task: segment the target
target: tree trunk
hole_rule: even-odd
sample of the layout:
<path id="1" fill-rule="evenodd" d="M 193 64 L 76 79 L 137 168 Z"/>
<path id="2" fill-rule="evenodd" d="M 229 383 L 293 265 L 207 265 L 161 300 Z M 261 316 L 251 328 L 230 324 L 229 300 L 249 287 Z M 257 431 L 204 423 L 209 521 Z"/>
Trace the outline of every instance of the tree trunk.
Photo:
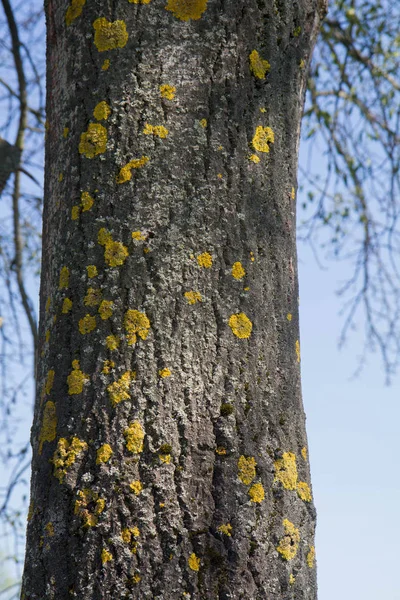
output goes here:
<path id="1" fill-rule="evenodd" d="M 181 599 L 317 599 L 314 548 L 315 511 L 311 496 L 304 413 L 301 399 L 295 231 L 295 196 L 298 143 L 307 69 L 321 16 L 317 0 L 115 0 L 111 3 L 48 0 L 48 126 L 46 146 L 46 178 L 37 401 L 32 431 L 33 465 L 27 547 L 22 598 L 36 600 Z"/>

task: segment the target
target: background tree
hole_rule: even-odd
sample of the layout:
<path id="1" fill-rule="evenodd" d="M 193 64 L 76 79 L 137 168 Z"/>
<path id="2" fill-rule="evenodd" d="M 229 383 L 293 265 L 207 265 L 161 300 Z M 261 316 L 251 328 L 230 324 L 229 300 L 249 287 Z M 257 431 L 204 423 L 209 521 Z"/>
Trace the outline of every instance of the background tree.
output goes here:
<path id="1" fill-rule="evenodd" d="M 0 198 L 0 458 L 3 467 L 0 490 L 0 507 L 1 539 L 12 538 L 5 561 L 9 560 L 12 566 L 19 563 L 24 554 L 27 484 L 30 461 L 27 421 L 21 429 L 21 414 L 30 414 L 33 395 L 33 358 L 36 341 L 36 283 L 39 271 L 41 236 L 41 196 L 37 196 L 38 186 L 24 186 L 24 175 L 18 168 Z M 43 42 L 44 32 L 43 11 L 41 6 L 28 3 L 11 4 L 8 0 L 2 0 L 3 11 L 0 15 L 0 135 L 16 146 L 18 156 L 23 150 L 23 164 L 27 171 L 41 178 L 42 150 L 42 132 L 44 128 L 44 102 L 43 93 L 44 53 Z M 2 146 L 0 178 L 6 161 L 4 148 Z"/>
<path id="2" fill-rule="evenodd" d="M 37 391 L 32 439 L 33 451 L 31 497 L 22 598 L 88 598 L 129 597 L 152 598 L 280 598 L 292 588 L 298 597 L 315 598 L 314 530 L 315 514 L 312 502 L 299 375 L 298 298 L 296 271 L 295 195 L 299 136 L 306 83 L 306 71 L 325 6 L 313 0 L 273 7 L 270 3 L 183 1 L 141 3 L 116 2 L 111 8 L 74 2 L 67 8 L 51 1 L 47 5 L 47 138 Z"/>
<path id="3" fill-rule="evenodd" d="M 314 206 L 303 224 L 301 237 L 317 249 L 321 240 L 330 256 L 352 266 L 353 276 L 338 290 L 343 299 L 344 324 L 341 337 L 342 344 L 351 329 L 364 328 L 364 350 L 359 365 L 361 369 L 369 352 L 379 351 L 388 382 L 399 365 L 399 317 L 400 305 L 399 282 L 399 227 L 398 223 L 400 183 L 399 179 L 400 101 L 399 48 L 400 5 L 384 1 L 338 1 L 331 3 L 329 17 L 324 21 L 310 73 L 308 104 L 305 111 L 305 137 L 310 140 L 310 159 L 301 173 L 308 198 L 303 205 Z M 313 167 L 312 150 L 314 145 L 324 149 L 326 157 L 326 173 L 317 173 Z"/>

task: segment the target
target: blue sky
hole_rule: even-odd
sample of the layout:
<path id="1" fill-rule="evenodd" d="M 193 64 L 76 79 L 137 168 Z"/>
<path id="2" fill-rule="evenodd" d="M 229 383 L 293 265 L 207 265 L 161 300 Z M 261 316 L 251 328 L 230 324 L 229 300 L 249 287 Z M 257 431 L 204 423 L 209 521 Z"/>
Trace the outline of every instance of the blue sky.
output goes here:
<path id="1" fill-rule="evenodd" d="M 301 245 L 299 251 L 301 354 L 303 397 L 306 413 L 313 492 L 318 514 L 316 546 L 318 566 L 319 600 L 400 600 L 400 585 L 397 578 L 400 526 L 397 518 L 400 502 L 398 447 L 400 408 L 398 393 L 398 378 L 394 378 L 391 387 L 384 386 L 384 375 L 378 355 L 370 355 L 366 367 L 357 379 L 351 379 L 357 365 L 357 358 L 362 349 L 360 334 L 354 333 L 345 348 L 339 352 L 337 346 L 342 320 L 338 315 L 342 301 L 335 296 L 335 291 L 347 275 L 346 265 L 331 262 L 328 271 L 319 268 L 309 250 Z"/>

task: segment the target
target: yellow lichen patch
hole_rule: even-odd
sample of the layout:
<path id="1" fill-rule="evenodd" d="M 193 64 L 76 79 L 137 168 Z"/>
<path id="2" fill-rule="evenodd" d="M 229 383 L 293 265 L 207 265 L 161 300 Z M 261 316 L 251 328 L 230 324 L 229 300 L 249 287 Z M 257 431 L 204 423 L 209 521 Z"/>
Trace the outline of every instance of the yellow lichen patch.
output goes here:
<path id="1" fill-rule="evenodd" d="M 249 56 L 250 64 L 250 69 L 254 76 L 259 79 L 264 79 L 266 75 L 270 69 L 270 63 L 266 60 L 261 58 L 257 50 L 253 50 Z"/>
<path id="2" fill-rule="evenodd" d="M 136 584 L 140 582 L 141 580 L 141 578 L 139 574 L 135 574 L 132 579 L 132 582 Z"/>
<path id="3" fill-rule="evenodd" d="M 277 459 L 274 463 L 274 467 L 276 472 L 275 480 L 280 481 L 285 489 L 291 490 L 295 490 L 297 485 L 297 480 L 298 476 L 296 462 L 296 457 L 294 453 L 288 452 L 284 452 L 282 458 Z"/>
<path id="4" fill-rule="evenodd" d="M 104 228 L 101 228 L 98 233 L 98 243 L 101 245 L 105 245 L 110 242 L 112 241 L 112 237 L 110 233 Z"/>
<path id="5" fill-rule="evenodd" d="M 197 557 L 195 553 L 192 553 L 188 559 L 188 565 L 191 570 L 198 572 L 200 568 L 201 561 L 200 558 Z"/>
<path id="6" fill-rule="evenodd" d="M 261 483 L 256 483 L 249 489 L 248 493 L 250 497 L 250 501 L 254 503 L 260 503 L 264 500 L 265 496 L 265 494 L 263 486 Z"/>
<path id="7" fill-rule="evenodd" d="M 297 493 L 300 498 L 304 501 L 307 502 L 311 502 L 312 498 L 311 491 L 307 483 L 305 482 L 299 482 L 297 485 Z"/>
<path id="8" fill-rule="evenodd" d="M 270 127 L 257 126 L 255 134 L 252 140 L 252 144 L 255 150 L 261 152 L 268 153 L 270 150 L 269 144 L 274 142 L 274 133 Z"/>
<path id="9" fill-rule="evenodd" d="M 200 293 L 196 291 L 188 291 L 184 293 L 184 295 L 187 301 L 190 305 L 193 305 L 197 303 L 202 301 L 202 297 Z"/>
<path id="10" fill-rule="evenodd" d="M 44 442 L 51 442 L 55 439 L 56 435 L 57 420 L 55 403 L 51 401 L 47 401 L 44 407 L 41 429 L 39 435 L 39 454 L 41 454 Z"/>
<path id="11" fill-rule="evenodd" d="M 159 376 L 162 378 L 167 378 L 171 376 L 171 370 L 167 367 L 164 368 L 158 371 Z"/>
<path id="12" fill-rule="evenodd" d="M 166 10 L 171 11 L 175 17 L 183 21 L 193 20 L 197 20 L 201 18 L 207 7 L 208 0 L 168 0 Z"/>
<path id="13" fill-rule="evenodd" d="M 292 314 L 290 313 L 288 313 L 286 317 L 289 322 L 291 322 L 292 318 Z"/>
<path id="14" fill-rule="evenodd" d="M 296 356 L 297 358 L 297 362 L 300 363 L 300 345 L 299 340 L 296 340 L 295 346 Z"/>
<path id="15" fill-rule="evenodd" d="M 246 272 L 241 263 L 242 262 L 235 262 L 232 267 L 231 273 L 234 278 L 234 279 L 239 280 L 243 279 L 243 278 L 246 274 Z"/>
<path id="16" fill-rule="evenodd" d="M 107 264 L 112 267 L 120 266 L 124 263 L 126 259 L 129 254 L 127 248 L 120 242 L 113 240 L 111 234 L 104 228 L 100 228 L 98 235 L 98 243 L 105 246 L 104 257 Z"/>
<path id="17" fill-rule="evenodd" d="M 66 139 L 68 137 L 69 133 L 69 128 L 67 127 L 66 126 L 63 130 L 63 138 Z"/>
<path id="18" fill-rule="evenodd" d="M 223 534 L 227 536 L 231 537 L 232 527 L 230 523 L 226 523 L 228 524 L 223 524 L 218 527 L 217 530 Z"/>
<path id="19" fill-rule="evenodd" d="M 197 256 L 197 262 L 200 267 L 207 268 L 211 268 L 213 263 L 212 255 L 207 252 L 205 252 Z"/>
<path id="20" fill-rule="evenodd" d="M 124 435 L 126 442 L 126 446 L 129 451 L 135 454 L 140 454 L 143 450 L 143 443 L 145 434 L 142 426 L 139 421 L 135 421 L 130 424 L 128 428 L 124 430 Z"/>
<path id="21" fill-rule="evenodd" d="M 160 446 L 159 451 L 162 454 L 171 454 L 172 452 L 172 445 L 168 443 L 165 443 Z"/>
<path id="22" fill-rule="evenodd" d="M 78 17 L 79 17 L 85 4 L 86 0 L 71 0 L 71 4 L 70 5 L 67 9 L 65 16 L 65 21 L 67 26 L 71 25 L 74 20 Z"/>
<path id="23" fill-rule="evenodd" d="M 284 519 L 283 524 L 285 530 L 285 534 L 278 545 L 277 550 L 285 560 L 290 561 L 296 556 L 298 548 L 300 541 L 300 534 L 298 529 L 288 519 Z"/>
<path id="24" fill-rule="evenodd" d="M 89 193 L 85 191 L 86 192 L 82 192 L 81 197 L 81 201 L 82 213 L 91 209 L 94 203 L 94 199 L 92 197 Z"/>
<path id="25" fill-rule="evenodd" d="M 112 301 L 103 300 L 100 305 L 98 311 L 102 320 L 105 320 L 111 317 L 113 313 L 113 308 L 114 302 Z"/>
<path id="26" fill-rule="evenodd" d="M 46 343 L 48 343 L 50 338 L 50 330 L 46 330 L 45 335 L 45 339 Z"/>
<path id="27" fill-rule="evenodd" d="M 98 516 L 104 511 L 105 505 L 105 500 L 99 497 L 99 495 L 91 489 L 86 488 L 77 492 L 78 499 L 75 501 L 74 514 L 78 515 L 83 521 L 83 527 L 92 527 L 97 525 L 98 521 Z"/>
<path id="28" fill-rule="evenodd" d="M 170 464 L 171 460 L 171 455 L 169 454 L 159 454 L 159 458 L 161 462 L 168 464 Z"/>
<path id="29" fill-rule="evenodd" d="M 251 251 L 250 254 L 250 259 L 253 263 L 255 261 L 254 252 Z"/>
<path id="30" fill-rule="evenodd" d="M 294 200 L 295 200 L 295 189 L 296 188 L 292 187 L 291 192 L 291 199 Z"/>
<path id="31" fill-rule="evenodd" d="M 200 120 L 199 123 L 200 124 L 202 128 L 206 128 L 207 126 L 207 119 L 204 118 Z"/>
<path id="32" fill-rule="evenodd" d="M 143 233 L 140 231 L 133 231 L 131 235 L 133 240 L 138 241 L 145 241 L 147 238 L 147 234 Z"/>
<path id="33" fill-rule="evenodd" d="M 70 442 L 65 438 L 61 438 L 58 440 L 57 447 L 54 453 L 52 461 L 54 466 L 54 475 L 62 484 L 69 468 L 74 464 L 76 460 L 88 447 L 86 442 L 74 436 Z"/>
<path id="34" fill-rule="evenodd" d="M 82 393 L 84 384 L 89 380 L 88 374 L 83 373 L 80 369 L 80 364 L 78 360 L 73 360 L 72 365 L 73 369 L 67 378 L 68 390 L 68 395 L 74 395 Z"/>
<path id="35" fill-rule="evenodd" d="M 80 212 L 80 208 L 78 205 L 74 205 L 71 210 L 71 219 L 74 220 L 78 220 L 79 218 Z"/>
<path id="36" fill-rule="evenodd" d="M 133 542 L 131 546 L 131 551 L 134 555 L 135 553 L 136 555 L 138 543 L 137 542 Z"/>
<path id="37" fill-rule="evenodd" d="M 250 287 L 248 286 L 246 286 L 242 289 L 246 292 L 248 292 L 250 289 Z"/>
<path id="38" fill-rule="evenodd" d="M 86 267 L 88 278 L 93 278 L 97 276 L 98 274 L 97 267 L 94 265 L 90 265 Z"/>
<path id="39" fill-rule="evenodd" d="M 249 154 L 249 160 L 254 163 L 257 164 L 260 162 L 260 158 L 255 154 L 251 154 L 250 156 Z"/>
<path id="40" fill-rule="evenodd" d="M 121 533 L 121 537 L 124 542 L 131 545 L 130 551 L 134 554 L 136 554 L 138 545 L 138 541 L 137 540 L 140 536 L 140 532 L 138 527 L 125 527 Z M 140 581 L 140 576 L 139 579 Z"/>
<path id="41" fill-rule="evenodd" d="M 256 462 L 254 457 L 250 457 L 246 458 L 243 454 L 238 461 L 238 476 L 241 481 L 246 485 L 250 485 L 253 480 L 256 476 Z"/>
<path id="42" fill-rule="evenodd" d="M 98 155 L 103 153 L 106 151 L 107 139 L 107 131 L 100 123 L 90 123 L 88 126 L 87 131 L 82 133 L 80 137 L 80 141 L 78 149 L 80 154 L 82 154 L 91 159 Z"/>
<path id="43" fill-rule="evenodd" d="M 44 390 L 46 395 L 50 394 L 54 383 L 55 372 L 52 368 L 50 371 L 49 369 L 47 376 Z"/>
<path id="44" fill-rule="evenodd" d="M 64 266 L 61 270 L 59 278 L 59 289 L 67 289 L 69 285 L 69 280 L 70 272 L 68 268 L 69 267 Z"/>
<path id="45" fill-rule="evenodd" d="M 148 135 L 153 135 L 160 138 L 165 139 L 169 133 L 167 129 L 163 126 L 162 125 L 158 126 L 154 126 L 148 123 L 145 123 L 145 126 L 143 130 L 143 134 Z"/>
<path id="46" fill-rule="evenodd" d="M 134 159 L 129 162 L 123 167 L 121 168 L 119 173 L 116 179 L 117 184 L 121 184 L 131 180 L 132 174 L 132 169 L 137 169 L 142 167 L 146 165 L 149 160 L 149 157 L 143 155 L 140 159 Z"/>
<path id="47" fill-rule="evenodd" d="M 101 290 L 90 287 L 87 291 L 84 301 L 85 306 L 88 306 L 93 307 L 98 306 L 101 301 L 101 298 L 102 294 Z"/>
<path id="48" fill-rule="evenodd" d="M 111 113 L 111 109 L 107 102 L 106 101 L 102 101 L 97 104 L 95 108 L 94 107 L 93 115 L 96 120 L 107 120 Z"/>
<path id="49" fill-rule="evenodd" d="M 107 563 L 108 562 L 113 560 L 113 557 L 111 553 L 105 548 L 103 548 L 101 554 L 101 560 L 103 565 Z"/>
<path id="50" fill-rule="evenodd" d="M 131 382 L 131 371 L 126 371 L 119 379 L 108 386 L 107 389 L 111 401 L 114 406 L 125 400 L 130 399 L 130 395 L 129 390 Z"/>
<path id="51" fill-rule="evenodd" d="M 120 266 L 124 263 L 126 259 L 129 254 L 127 248 L 121 242 L 117 241 L 110 241 L 105 244 L 105 248 L 104 257 L 106 262 L 108 266 L 113 267 Z"/>
<path id="52" fill-rule="evenodd" d="M 68 298 L 64 298 L 62 306 L 62 313 L 64 314 L 68 314 L 72 308 L 73 304 L 72 300 Z"/>
<path id="53" fill-rule="evenodd" d="M 144 340 L 147 338 L 149 332 L 150 326 L 150 322 L 148 318 L 145 313 L 135 310 L 130 309 L 125 313 L 124 322 L 125 329 L 127 333 L 127 340 L 129 345 L 135 344 L 137 340 L 137 336 Z"/>
<path id="54" fill-rule="evenodd" d="M 83 318 L 79 320 L 79 330 L 82 335 L 88 334 L 89 333 L 93 331 L 96 327 L 96 319 L 95 317 L 90 315 L 91 314 L 86 314 Z"/>
<path id="55" fill-rule="evenodd" d="M 139 480 L 135 480 L 131 482 L 129 486 L 130 488 L 134 493 L 137 497 L 140 494 L 143 488 L 142 484 Z"/>
<path id="56" fill-rule="evenodd" d="M 96 458 L 96 464 L 100 464 L 108 462 L 113 454 L 113 451 L 110 445 L 106 443 L 101 446 L 97 451 Z"/>
<path id="57" fill-rule="evenodd" d="M 305 447 L 304 446 L 301 450 L 301 454 L 304 460 L 306 461 L 307 459 L 307 448 Z"/>
<path id="58" fill-rule="evenodd" d="M 289 579 L 289 584 L 292 585 L 295 583 L 295 578 L 293 574 L 290 574 Z"/>
<path id="59" fill-rule="evenodd" d="M 253 325 L 249 318 L 243 313 L 234 314 L 230 316 L 228 323 L 231 328 L 232 332 L 239 338 L 243 339 L 245 338 L 249 338 L 251 334 Z"/>
<path id="60" fill-rule="evenodd" d="M 215 451 L 217 454 L 223 456 L 227 454 L 227 452 L 226 448 L 222 447 L 223 446 L 218 446 Z"/>
<path id="61" fill-rule="evenodd" d="M 45 528 L 46 533 L 49 537 L 53 537 L 54 535 L 54 527 L 52 522 L 48 522 L 45 526 L 44 530 Z"/>
<path id="62" fill-rule="evenodd" d="M 127 544 L 133 542 L 135 548 L 136 550 L 136 543 L 133 538 L 139 538 L 140 536 L 140 531 L 137 526 L 129 528 L 124 528 L 121 533 L 121 537 L 123 541 Z"/>
<path id="63" fill-rule="evenodd" d="M 29 505 L 27 517 L 27 521 L 30 522 L 33 516 L 35 511 L 34 506 L 34 504 L 32 500 L 31 500 Z"/>
<path id="64" fill-rule="evenodd" d="M 60 182 L 62 182 L 64 177 L 63 174 L 64 173 L 59 173 L 58 180 Z"/>
<path id="65" fill-rule="evenodd" d="M 51 299 L 49 296 L 46 301 L 45 310 L 45 312 L 49 312 L 51 304 Z"/>
<path id="66" fill-rule="evenodd" d="M 313 546 L 311 546 L 306 558 L 307 564 L 310 567 L 308 568 L 313 568 L 315 559 L 315 547 Z"/>
<path id="67" fill-rule="evenodd" d="M 121 535 L 122 540 L 127 544 L 131 544 L 131 550 L 135 555 L 136 553 L 138 543 L 135 540 L 140 537 L 140 532 L 138 527 L 124 527 L 126 528 L 122 530 Z"/>
<path id="68" fill-rule="evenodd" d="M 108 21 L 106 18 L 102 17 L 97 19 L 92 23 L 95 31 L 94 38 L 94 43 L 98 51 L 101 52 L 118 48 L 123 48 L 126 44 L 129 38 L 125 22 L 121 20 L 117 20 L 113 22 Z"/>
<path id="69" fill-rule="evenodd" d="M 175 96 L 176 91 L 176 87 L 166 84 L 160 85 L 161 86 L 159 87 L 161 96 L 162 97 L 169 100 L 173 100 Z"/>
<path id="70" fill-rule="evenodd" d="M 105 71 L 109 69 L 110 65 L 110 61 L 109 59 L 105 59 L 101 67 L 102 70 Z"/>
<path id="71" fill-rule="evenodd" d="M 109 374 L 112 368 L 113 369 L 115 366 L 115 362 L 111 360 L 105 360 L 103 364 L 102 373 L 105 374 Z"/>
<path id="72" fill-rule="evenodd" d="M 110 335 L 106 337 L 106 345 L 109 350 L 114 350 L 118 349 L 120 342 L 119 338 L 117 336 L 113 335 Z"/>

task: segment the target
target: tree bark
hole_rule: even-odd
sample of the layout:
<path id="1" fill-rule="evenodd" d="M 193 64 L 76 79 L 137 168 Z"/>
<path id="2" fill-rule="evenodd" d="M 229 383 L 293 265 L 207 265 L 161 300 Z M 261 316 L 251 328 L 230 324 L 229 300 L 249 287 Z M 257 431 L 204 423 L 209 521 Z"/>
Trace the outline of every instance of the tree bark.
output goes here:
<path id="1" fill-rule="evenodd" d="M 180 599 L 317 599 L 314 548 L 315 509 L 312 502 L 304 414 L 301 397 L 295 228 L 295 196 L 298 144 L 307 70 L 322 14 L 317 0 L 124 0 L 62 3 L 46 1 L 48 33 L 48 117 L 38 387 L 32 437 L 33 455 L 30 511 L 22 598 L 33 600 Z"/>

